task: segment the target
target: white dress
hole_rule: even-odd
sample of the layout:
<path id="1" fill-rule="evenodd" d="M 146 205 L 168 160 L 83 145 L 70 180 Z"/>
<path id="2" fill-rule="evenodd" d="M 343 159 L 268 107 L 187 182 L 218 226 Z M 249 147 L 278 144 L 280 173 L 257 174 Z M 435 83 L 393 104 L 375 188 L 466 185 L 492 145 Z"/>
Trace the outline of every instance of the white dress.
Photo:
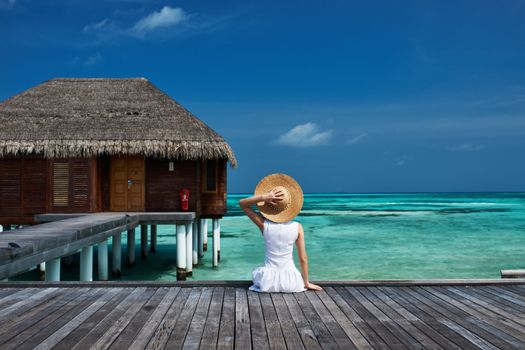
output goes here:
<path id="1" fill-rule="evenodd" d="M 293 221 L 282 223 L 276 223 L 268 220 L 264 220 L 264 225 L 263 234 L 265 245 L 265 265 L 254 269 L 252 273 L 253 281 L 253 285 L 248 289 L 259 292 L 286 292 L 288 293 L 305 291 L 304 282 L 301 274 L 295 266 L 293 259 L 293 246 L 298 236 L 298 223 Z"/>

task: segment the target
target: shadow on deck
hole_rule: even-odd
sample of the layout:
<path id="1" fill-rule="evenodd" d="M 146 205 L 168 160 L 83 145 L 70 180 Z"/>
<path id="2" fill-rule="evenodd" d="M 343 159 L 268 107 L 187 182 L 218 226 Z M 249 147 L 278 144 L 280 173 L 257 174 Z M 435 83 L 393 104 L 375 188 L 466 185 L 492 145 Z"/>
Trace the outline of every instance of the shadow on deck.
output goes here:
<path id="1" fill-rule="evenodd" d="M 230 281 L 179 283 L 131 282 L 119 283 L 0 283 L 0 349 L 143 349 L 208 348 L 232 349 L 316 349 L 323 348 L 358 349 L 466 349 L 525 348 L 525 283 L 521 281 L 467 282 L 463 281 L 391 282 L 324 282 L 324 291 L 289 294 L 260 294 L 247 290 L 248 281 Z"/>

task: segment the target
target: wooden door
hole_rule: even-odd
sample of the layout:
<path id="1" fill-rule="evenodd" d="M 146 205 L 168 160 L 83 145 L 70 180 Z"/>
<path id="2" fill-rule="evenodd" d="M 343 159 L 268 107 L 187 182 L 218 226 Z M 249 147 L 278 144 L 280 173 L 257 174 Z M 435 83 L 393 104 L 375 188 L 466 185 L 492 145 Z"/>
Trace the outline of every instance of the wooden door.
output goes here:
<path id="1" fill-rule="evenodd" d="M 144 211 L 145 193 L 145 164 L 143 156 L 113 156 L 111 160 L 110 173 L 110 211 Z"/>

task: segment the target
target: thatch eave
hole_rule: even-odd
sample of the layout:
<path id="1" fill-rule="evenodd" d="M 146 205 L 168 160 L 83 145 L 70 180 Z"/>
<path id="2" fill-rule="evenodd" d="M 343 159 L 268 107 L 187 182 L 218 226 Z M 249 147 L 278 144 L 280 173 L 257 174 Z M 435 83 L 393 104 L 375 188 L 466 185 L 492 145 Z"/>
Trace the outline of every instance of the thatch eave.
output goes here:
<path id="1" fill-rule="evenodd" d="M 148 140 L 61 140 L 39 140 L 31 141 L 9 140 L 0 140 L 0 157 L 18 156 L 30 154 L 38 154 L 48 158 L 61 158 L 94 157 L 102 155 L 116 155 L 120 154 L 135 155 L 139 154 L 149 157 L 166 158 L 170 159 L 185 160 L 226 159 L 235 168 L 238 164 L 231 148 L 226 142 L 216 141 L 170 141 Z"/>

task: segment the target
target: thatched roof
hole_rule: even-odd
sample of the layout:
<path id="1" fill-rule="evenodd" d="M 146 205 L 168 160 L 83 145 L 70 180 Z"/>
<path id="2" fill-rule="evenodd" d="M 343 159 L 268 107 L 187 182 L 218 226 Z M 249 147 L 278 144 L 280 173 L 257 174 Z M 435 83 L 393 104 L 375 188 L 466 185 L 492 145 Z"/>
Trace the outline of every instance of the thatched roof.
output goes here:
<path id="1" fill-rule="evenodd" d="M 236 160 L 232 150 L 222 137 L 147 80 L 143 78 L 117 79 L 99 78 L 61 78 L 50 80 L 25 91 L 0 103 L 0 157 L 24 154 L 42 154 L 48 157 L 86 157 L 104 154 L 141 154 L 149 156 L 191 160 L 204 159 L 228 159 L 232 166 L 236 166 Z"/>

